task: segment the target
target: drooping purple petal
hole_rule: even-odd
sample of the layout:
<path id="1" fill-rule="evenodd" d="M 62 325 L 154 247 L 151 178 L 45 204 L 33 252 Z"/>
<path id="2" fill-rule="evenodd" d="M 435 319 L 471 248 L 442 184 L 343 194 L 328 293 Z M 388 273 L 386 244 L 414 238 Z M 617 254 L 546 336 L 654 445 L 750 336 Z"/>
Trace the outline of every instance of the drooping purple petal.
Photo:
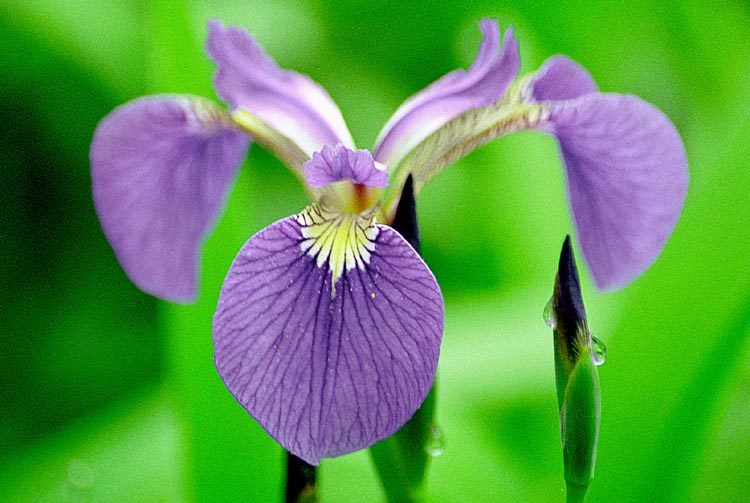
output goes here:
<path id="1" fill-rule="evenodd" d="M 339 109 L 324 89 L 308 77 L 291 71 L 282 70 L 276 63 L 244 29 L 234 26 L 225 27 L 217 19 L 208 22 L 208 37 L 205 49 L 217 68 L 213 81 L 218 95 L 235 109 L 244 110 L 259 118 L 263 123 L 291 140 L 309 156 L 325 145 L 334 145 L 338 143 L 353 147 L 353 141 Z"/>
<path id="2" fill-rule="evenodd" d="M 94 135 L 90 155 L 94 204 L 105 234 L 122 266 L 132 281 L 142 290 L 167 300 L 190 301 L 196 296 L 199 253 L 203 240 L 222 208 L 226 194 L 245 155 L 249 144 L 249 136 L 233 127 L 226 113 L 205 99 L 189 96 L 152 96 L 137 99 L 118 108 L 101 121 Z"/>
<path id="3" fill-rule="evenodd" d="M 536 101 L 556 101 L 576 98 L 580 96 L 598 91 L 598 87 L 588 72 L 580 65 L 566 56 L 556 55 L 547 59 L 542 66 L 533 76 L 529 85 L 530 98 Z"/>
<path id="4" fill-rule="evenodd" d="M 517 42 L 510 27 L 506 32 L 501 53 L 499 46 L 499 29 L 496 20 L 485 19 L 480 22 L 480 27 L 484 37 L 475 60 L 469 70 L 456 70 L 446 75 L 412 97 L 402 104 L 380 133 L 374 156 L 376 160 L 387 164 L 390 169 L 395 168 L 407 153 L 433 132 L 452 119 L 470 109 L 487 105 L 496 102 L 503 94 L 519 69 L 520 61 Z"/>
<path id="5" fill-rule="evenodd" d="M 686 154 L 678 132 L 666 116 L 655 107 L 634 96 L 594 93 L 572 100 L 549 104 L 548 123 L 542 127 L 556 135 L 565 162 L 569 195 L 583 253 L 597 285 L 604 290 L 622 287 L 636 278 L 651 265 L 660 253 L 679 218 L 687 191 L 688 177 Z"/>
<path id="6" fill-rule="evenodd" d="M 413 177 L 415 192 L 445 166 L 498 136 L 524 129 L 538 129 L 557 136 L 565 162 L 572 206 L 584 255 L 600 288 L 609 289 L 623 286 L 637 277 L 651 265 L 661 251 L 680 215 L 687 190 L 688 176 L 685 149 L 679 135 L 667 117 L 655 107 L 635 97 L 600 93 L 587 71 L 568 58 L 557 56 L 548 60 L 538 72 L 521 82 L 499 102 L 466 111 L 442 126 L 422 141 L 401 164 L 390 185 L 399 188 L 410 173 Z"/>
<path id="7" fill-rule="evenodd" d="M 276 222 L 252 237 L 238 254 L 225 280 L 213 324 L 215 360 L 220 375 L 233 395 L 270 435 L 285 448 L 313 465 L 323 457 L 337 456 L 365 448 L 395 432 L 411 417 L 426 395 L 434 379 L 443 327 L 443 299 L 433 276 L 414 250 L 390 227 L 374 225 L 349 228 L 366 236 L 366 249 L 343 242 L 349 232 L 337 234 L 338 224 L 317 234 L 313 228 L 333 223 L 313 206 L 302 214 Z M 336 253 L 343 255 L 334 265 Z M 328 235 L 335 242 L 326 244 Z"/>
<path id="8" fill-rule="evenodd" d="M 350 180 L 356 183 L 373 187 L 385 187 L 388 182 L 388 176 L 384 167 L 374 161 L 369 151 L 365 150 L 352 150 L 338 143 L 334 148 L 326 146 L 319 152 L 314 153 L 312 159 L 302 167 L 309 187 L 318 188 L 343 180 Z"/>

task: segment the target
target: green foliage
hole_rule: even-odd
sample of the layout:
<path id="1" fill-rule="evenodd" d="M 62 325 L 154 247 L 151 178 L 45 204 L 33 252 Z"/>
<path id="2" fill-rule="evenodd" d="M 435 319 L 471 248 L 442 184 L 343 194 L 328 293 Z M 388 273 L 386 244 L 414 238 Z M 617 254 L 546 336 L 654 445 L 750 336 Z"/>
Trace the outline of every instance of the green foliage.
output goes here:
<path id="1" fill-rule="evenodd" d="M 516 27 L 526 71 L 534 70 L 546 56 L 563 51 L 589 68 L 603 90 L 638 94 L 665 110 L 683 135 L 690 160 L 691 184 L 684 215 L 661 257 L 643 277 L 620 293 L 597 294 L 580 262 L 587 312 L 611 352 L 601 379 L 603 410 L 595 480 L 587 495 L 588 501 L 742 501 L 750 491 L 748 432 L 748 382 L 750 206 L 748 202 L 750 110 L 750 11 L 745 3 L 667 2 L 462 2 L 394 2 L 265 0 L 258 2 L 83 2 L 6 0 L 0 4 L 0 183 L 0 233 L 0 335 L 0 501 L 64 501 L 73 485 L 101 501 L 280 501 L 283 453 L 228 394 L 213 368 L 210 324 L 221 282 L 234 254 L 254 231 L 305 206 L 305 194 L 275 159 L 255 146 L 204 254 L 200 302 L 187 308 L 158 303 L 129 284 L 101 233 L 90 198 L 88 147 L 96 122 L 118 104 L 146 93 L 185 91 L 210 96 L 211 67 L 200 49 L 207 15 L 247 26 L 283 65 L 308 73 L 328 89 L 343 111 L 360 146 L 371 146 L 380 126 L 403 99 L 455 67 L 467 65 L 479 38 L 475 20 L 488 14 Z M 539 133 L 522 133 L 498 140 L 453 166 L 424 189 L 419 202 L 423 250 L 446 294 L 446 330 L 440 364 L 439 417 L 447 441 L 443 455 L 430 460 L 426 501 L 561 501 L 563 496 L 552 348 L 540 315 L 554 274 L 560 238 L 572 230 L 555 143 Z M 324 461 L 320 471 L 321 501 L 382 501 L 383 493 L 368 453 Z"/>

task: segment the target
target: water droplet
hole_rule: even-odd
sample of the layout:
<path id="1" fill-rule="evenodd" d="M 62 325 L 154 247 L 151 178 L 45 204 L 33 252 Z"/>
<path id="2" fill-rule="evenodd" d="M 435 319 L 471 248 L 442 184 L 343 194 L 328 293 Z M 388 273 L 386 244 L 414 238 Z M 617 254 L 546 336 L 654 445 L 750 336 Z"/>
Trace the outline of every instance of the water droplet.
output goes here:
<path id="1" fill-rule="evenodd" d="M 89 503 L 93 501 L 94 484 L 96 483 L 95 474 L 91 466 L 85 461 L 78 459 L 72 459 L 67 468 L 67 476 L 63 483 L 59 486 L 60 495 L 59 499 L 55 498 L 54 501 L 61 501 L 71 503 Z"/>
<path id="2" fill-rule="evenodd" d="M 376 294 L 375 292 L 371 292 L 370 296 L 371 296 L 372 299 L 375 299 L 376 298 Z"/>
<path id="3" fill-rule="evenodd" d="M 549 302 L 546 305 L 543 311 L 543 318 L 546 325 L 554 330 L 556 327 L 556 321 L 554 313 L 553 302 L 553 298 L 550 298 Z"/>
<path id="4" fill-rule="evenodd" d="M 428 455 L 435 457 L 439 456 L 443 453 L 445 446 L 445 439 L 442 431 L 435 423 L 431 423 L 430 429 L 425 449 Z"/>
<path id="5" fill-rule="evenodd" d="M 73 486 L 80 489 L 87 489 L 92 487 L 95 482 L 95 475 L 93 470 L 89 464 L 82 460 L 74 459 L 69 463 L 67 473 L 69 483 Z"/>
<path id="6" fill-rule="evenodd" d="M 592 354 L 595 365 L 600 366 L 605 362 L 607 354 L 607 350 L 605 344 L 599 339 L 592 334 L 591 337 L 592 350 Z"/>

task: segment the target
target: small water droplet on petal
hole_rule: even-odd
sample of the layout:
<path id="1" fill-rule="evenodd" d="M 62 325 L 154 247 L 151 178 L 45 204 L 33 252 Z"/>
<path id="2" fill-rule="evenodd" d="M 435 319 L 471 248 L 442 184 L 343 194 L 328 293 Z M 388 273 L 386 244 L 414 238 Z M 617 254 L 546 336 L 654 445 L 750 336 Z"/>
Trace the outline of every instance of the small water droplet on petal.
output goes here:
<path id="1" fill-rule="evenodd" d="M 546 325 L 554 330 L 556 327 L 556 321 L 554 313 L 553 302 L 553 298 L 550 298 L 549 302 L 546 305 L 543 311 L 543 318 Z"/>
<path id="2" fill-rule="evenodd" d="M 428 455 L 435 457 L 439 456 L 443 453 L 445 446 L 445 439 L 442 431 L 434 422 L 430 426 L 430 430 L 425 449 Z"/>
<path id="3" fill-rule="evenodd" d="M 591 338 L 592 350 L 592 354 L 595 365 L 600 366 L 605 362 L 607 354 L 607 350 L 605 344 L 599 339 L 592 334 Z"/>

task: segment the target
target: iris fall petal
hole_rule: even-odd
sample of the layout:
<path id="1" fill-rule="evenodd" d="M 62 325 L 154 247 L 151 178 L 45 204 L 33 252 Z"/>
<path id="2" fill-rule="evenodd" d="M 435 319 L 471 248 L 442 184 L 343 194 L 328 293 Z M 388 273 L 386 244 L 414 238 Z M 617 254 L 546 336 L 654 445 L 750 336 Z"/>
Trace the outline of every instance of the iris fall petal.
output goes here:
<path id="1" fill-rule="evenodd" d="M 566 56 L 558 55 L 547 59 L 532 78 L 529 87 L 534 101 L 556 101 L 576 98 L 580 96 L 598 91 L 598 87 L 589 73 L 580 65 Z"/>
<path id="2" fill-rule="evenodd" d="M 247 242 L 235 260 L 225 280 L 213 324 L 216 367 L 230 391 L 263 428 L 285 448 L 313 465 L 323 457 L 332 457 L 365 448 L 395 432 L 411 417 L 431 388 L 436 368 L 443 325 L 443 300 L 432 273 L 409 244 L 392 228 L 362 221 L 340 233 L 342 222 L 331 220 L 315 205 L 299 215 L 282 220 L 259 232 Z"/>
<path id="3" fill-rule="evenodd" d="M 688 185 L 687 161 L 684 146 L 676 129 L 665 115 L 655 107 L 634 96 L 600 93 L 587 71 L 565 56 L 555 56 L 547 61 L 537 73 L 522 81 L 498 102 L 469 110 L 448 122 L 422 141 L 402 163 L 395 184 L 403 184 L 406 174 L 413 174 L 415 192 L 445 166 L 498 136 L 524 129 L 538 129 L 557 137 L 565 164 L 568 181 L 569 195 L 583 253 L 599 289 L 620 288 L 635 279 L 652 264 L 663 248 L 681 213 Z"/>
<path id="4" fill-rule="evenodd" d="M 197 286 L 198 256 L 205 234 L 209 231 L 223 206 L 226 194 L 245 155 L 249 144 L 249 136 L 234 127 L 227 114 L 205 99 L 187 96 L 154 96 L 137 99 L 116 109 L 99 123 L 93 139 L 90 154 L 93 195 L 96 210 L 106 236 L 122 266 L 133 282 L 146 292 L 171 301 L 190 301 L 195 297 Z"/>
<path id="5" fill-rule="evenodd" d="M 604 289 L 622 287 L 636 278 L 651 265 L 660 253 L 681 213 L 688 186 L 687 160 L 683 144 L 675 128 L 665 115 L 655 107 L 634 96 L 596 93 L 549 105 L 548 125 L 543 126 L 557 137 L 565 163 L 570 200 L 582 250 L 598 287 Z"/>

